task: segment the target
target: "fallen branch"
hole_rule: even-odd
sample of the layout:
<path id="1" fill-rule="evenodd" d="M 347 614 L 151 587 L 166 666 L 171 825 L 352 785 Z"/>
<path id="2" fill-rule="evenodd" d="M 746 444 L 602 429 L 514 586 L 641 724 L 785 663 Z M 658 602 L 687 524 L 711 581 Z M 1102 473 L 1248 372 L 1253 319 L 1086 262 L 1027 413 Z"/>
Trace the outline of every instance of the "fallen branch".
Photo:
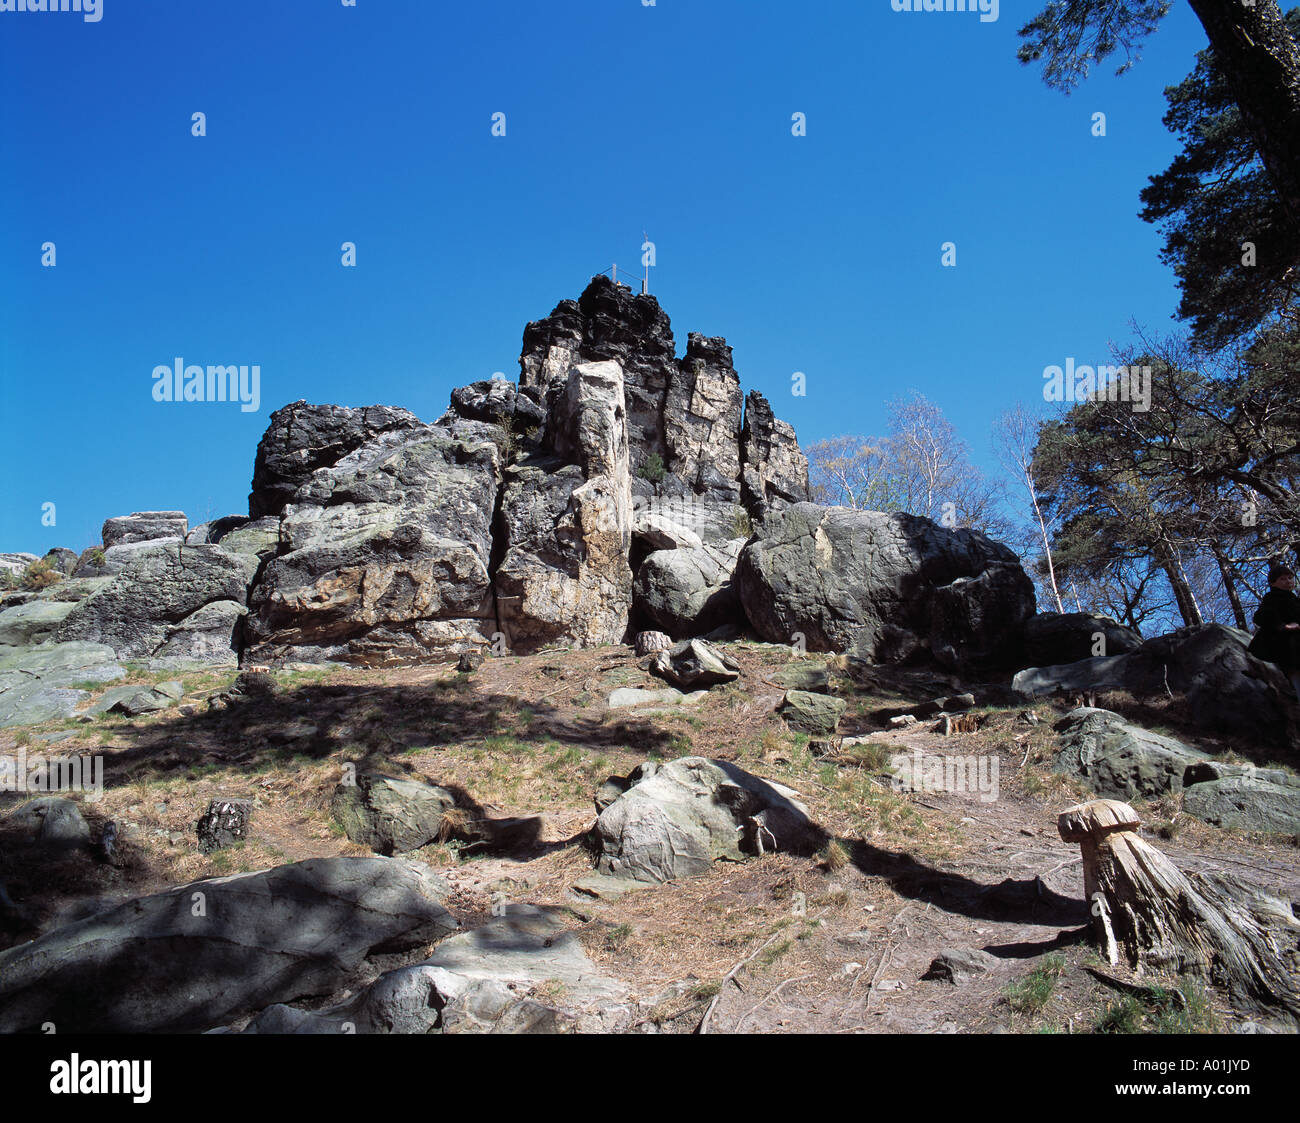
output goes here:
<path id="1" fill-rule="evenodd" d="M 733 1032 L 739 1033 L 744 1022 L 781 991 L 785 987 L 792 983 L 812 977 L 812 973 L 807 973 L 783 981 L 766 996 L 756 1004 L 737 1022 Z"/>

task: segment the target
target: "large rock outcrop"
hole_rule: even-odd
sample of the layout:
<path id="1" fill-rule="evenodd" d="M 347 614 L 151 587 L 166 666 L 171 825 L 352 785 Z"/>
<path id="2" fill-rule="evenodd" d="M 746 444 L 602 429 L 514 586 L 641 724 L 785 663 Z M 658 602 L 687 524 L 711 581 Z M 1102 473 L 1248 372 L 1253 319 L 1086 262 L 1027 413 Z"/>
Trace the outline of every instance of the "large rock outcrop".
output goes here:
<path id="1" fill-rule="evenodd" d="M 743 467 L 742 486 L 742 500 L 752 513 L 761 517 L 774 505 L 779 506 L 789 503 L 806 502 L 810 497 L 807 459 L 799 449 L 795 433 L 791 425 L 776 418 L 766 398 L 756 391 L 751 391 L 747 397 L 741 441 Z"/>
<path id="2" fill-rule="evenodd" d="M 257 447 L 249 506 L 250 518 L 280 514 L 299 488 L 310 480 L 315 470 L 330 466 L 381 433 L 419 428 L 422 423 L 415 415 L 404 409 L 376 406 L 355 409 L 331 405 L 315 405 L 299 400 L 272 412 L 268 428 Z"/>
<path id="3" fill-rule="evenodd" d="M 616 361 L 578 364 L 548 390 L 548 440 L 556 456 L 527 459 L 509 471 L 501 508 L 501 533 L 504 555 L 496 573 L 497 606 L 501 628 L 511 649 L 526 652 L 552 642 L 588 646 L 621 642 L 627 633 L 632 581 L 629 561 L 632 522 L 627 415 L 623 372 Z"/>
<path id="4" fill-rule="evenodd" d="M 229 553 L 217 545 L 185 546 L 178 538 L 115 546 L 107 552 L 128 551 L 108 582 L 75 605 L 54 632 L 58 642 L 87 641 L 110 645 L 119 659 L 143 660 L 173 658 L 185 661 L 228 663 L 235 660 L 239 643 L 238 628 L 257 563 L 255 558 Z"/>
<path id="5" fill-rule="evenodd" d="M 867 662 L 891 662 L 924 655 L 951 664 L 955 659 L 1000 663 L 1015 658 L 1023 622 L 1034 610 L 1033 585 L 1010 550 L 977 531 L 944 528 L 923 517 L 798 503 L 771 513 L 741 553 L 734 577 L 746 615 L 759 635 L 770 642 L 790 644 L 801 634 L 807 651 L 845 651 Z"/>
<path id="6" fill-rule="evenodd" d="M 461 432 L 434 426 L 412 427 L 404 423 L 370 438 L 334 463 L 320 466 L 294 492 L 282 513 L 279 533 L 281 553 L 267 564 L 252 594 L 246 627 L 251 654 L 257 662 L 329 659 L 371 665 L 436 658 L 448 652 L 486 644 L 496 625 L 489 569 L 492 551 L 492 519 L 501 477 L 501 451 L 490 427 L 464 423 Z M 286 460 L 293 462 L 291 451 L 281 448 Z"/>

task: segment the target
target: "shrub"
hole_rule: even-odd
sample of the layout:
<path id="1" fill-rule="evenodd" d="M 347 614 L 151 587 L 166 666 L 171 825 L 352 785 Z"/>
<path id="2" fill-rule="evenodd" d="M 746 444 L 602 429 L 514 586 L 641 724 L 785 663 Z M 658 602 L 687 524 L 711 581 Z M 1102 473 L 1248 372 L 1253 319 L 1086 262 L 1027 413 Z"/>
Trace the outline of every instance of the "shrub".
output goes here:
<path id="1" fill-rule="evenodd" d="M 656 452 L 652 452 L 646 457 L 638 471 L 639 477 L 656 484 L 662 481 L 666 473 L 666 469 L 662 457 Z"/>
<path id="2" fill-rule="evenodd" d="M 53 559 L 40 559 L 30 564 L 23 573 L 21 580 L 22 587 L 29 590 L 39 590 L 47 588 L 57 583 L 63 579 L 63 574 L 54 567 Z"/>
<path id="3" fill-rule="evenodd" d="M 742 537 L 747 539 L 752 536 L 753 532 L 752 522 L 747 512 L 738 507 L 733 514 L 733 537 Z"/>

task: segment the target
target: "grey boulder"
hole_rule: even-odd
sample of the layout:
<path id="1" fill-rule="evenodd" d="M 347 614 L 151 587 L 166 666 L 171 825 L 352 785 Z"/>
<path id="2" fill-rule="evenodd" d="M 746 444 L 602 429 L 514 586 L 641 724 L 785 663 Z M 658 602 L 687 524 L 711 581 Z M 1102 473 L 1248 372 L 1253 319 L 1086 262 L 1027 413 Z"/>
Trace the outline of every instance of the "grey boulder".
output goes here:
<path id="1" fill-rule="evenodd" d="M 445 814 L 455 805 L 454 796 L 446 790 L 426 783 L 372 773 L 361 773 L 353 784 L 342 783 L 336 787 L 331 812 L 351 840 L 384 854 L 401 853 L 417 849 L 441 837 Z"/>
<path id="2" fill-rule="evenodd" d="M 918 516 L 796 503 L 769 514 L 742 551 L 733 579 L 750 622 L 763 640 L 789 645 L 801 635 L 807 651 L 849 651 L 852 657 L 869 662 L 891 662 L 922 654 L 950 662 L 957 651 L 968 661 L 1003 662 L 1019 648 L 1023 620 L 1034 611 L 1033 586 L 1010 550 L 977 531 L 945 528 Z"/>
<path id="3" fill-rule="evenodd" d="M 1081 778 L 1100 797 L 1128 801 L 1138 797 L 1149 799 L 1183 790 L 1188 770 L 1211 759 L 1208 755 L 1171 738 L 1158 735 L 1126 721 L 1118 714 L 1100 708 L 1078 707 L 1055 723 L 1060 745 L 1054 764 L 1055 770 Z"/>
<path id="4" fill-rule="evenodd" d="M 626 790 L 603 809 L 592 832 L 600 874 L 654 883 L 702 874 L 718 859 L 742 860 L 747 855 L 777 850 L 809 854 L 824 842 L 824 832 L 814 824 L 793 790 L 750 774 L 730 763 L 688 756 L 660 766 L 647 761 L 626 778 Z"/>
<path id="5" fill-rule="evenodd" d="M 651 665 L 651 671 L 682 690 L 694 690 L 736 680 L 740 675 L 740 667 L 734 660 L 702 640 L 693 639 L 684 641 L 657 655 Z"/>
<path id="6" fill-rule="evenodd" d="M 102 541 L 105 548 L 160 539 L 184 538 L 188 531 L 188 519 L 183 511 L 148 511 L 110 518 L 102 526 Z"/>
<path id="7" fill-rule="evenodd" d="M 1253 831 L 1265 831 L 1300 835 L 1300 789 L 1293 776 L 1290 783 L 1277 783 L 1248 773 L 1195 784 L 1184 792 L 1183 811 L 1215 826 Z"/>
<path id="8" fill-rule="evenodd" d="M 387 857 L 314 859 L 259 872 L 205 880 L 127 902 L 0 953 L 0 1032 L 35 1032 L 50 1022 L 62 1033 L 186 1032 L 223 1024 L 274 1003 L 330 993 L 349 981 L 370 954 L 407 950 L 437 941 L 458 926 L 440 902 L 447 888 L 427 867 Z"/>

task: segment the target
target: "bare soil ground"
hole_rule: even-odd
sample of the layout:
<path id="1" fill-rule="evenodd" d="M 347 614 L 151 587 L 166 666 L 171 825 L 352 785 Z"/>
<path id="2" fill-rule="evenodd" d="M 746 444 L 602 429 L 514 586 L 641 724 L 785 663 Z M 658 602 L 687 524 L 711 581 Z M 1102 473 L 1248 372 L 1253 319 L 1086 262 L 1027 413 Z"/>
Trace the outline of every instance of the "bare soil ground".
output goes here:
<path id="1" fill-rule="evenodd" d="M 182 676 L 195 712 L 130 719 L 107 715 L 0 733 L 0 754 L 104 755 L 106 789 L 102 800 L 82 804 L 94 831 L 111 818 L 122 832 L 121 854 L 113 866 L 81 855 L 42 860 L 0 829 L 0 879 L 30 919 L 0 929 L 0 946 L 10 946 L 95 906 L 209 876 L 323 856 L 370 853 L 345 837 L 330 815 L 330 799 L 347 763 L 427 780 L 453 790 L 471 818 L 540 817 L 539 830 L 507 853 L 452 842 L 427 846 L 406 856 L 435 866 L 453 888 L 448 905 L 467 927 L 488 919 L 495 902 L 525 902 L 562 908 L 596 964 L 648 998 L 674 989 L 651 1019 L 665 1032 L 692 1032 L 706 1019 L 708 1032 L 1091 1032 L 1105 1029 L 1230 1031 L 1244 1022 L 1213 989 L 1188 987 L 1179 1002 L 1136 1002 L 1087 971 L 1102 965 L 1087 942 L 1079 853 L 1056 836 L 1055 814 L 1089 793 L 1051 769 L 1054 719 L 1071 704 L 1037 705 L 1038 724 L 1026 724 L 1021 706 L 981 707 L 976 731 L 941 737 L 927 720 L 901 730 L 887 728 L 887 715 L 963 686 L 944 676 L 904 670 L 837 671 L 833 689 L 850 703 L 841 730 L 871 740 L 821 758 L 773 712 L 783 692 L 771 675 L 795 657 L 783 646 L 735 642 L 724 647 L 743 669 L 740 682 L 713 688 L 699 707 L 648 715 L 606 710 L 605 699 L 617 686 L 661 687 L 629 649 L 618 647 L 492 659 L 470 676 L 443 665 L 276 674 L 278 693 L 209 711 L 201 700 L 231 683 L 234 671 Z M 836 842 L 814 859 L 777 855 L 718 865 L 706 876 L 602 899 L 574 889 L 594 864 L 582 840 L 596 819 L 591 796 L 607 776 L 625 774 L 642 761 L 691 754 L 727 760 L 794 788 Z M 1176 798 L 1137 806 L 1152 841 L 1186 869 L 1224 870 L 1248 877 L 1291 902 L 1300 901 L 1297 838 L 1218 831 L 1181 814 Z M 998 791 L 894 791 L 887 775 L 890 755 L 918 750 L 930 755 L 996 758 Z M 1096 701 L 1201 747 L 1259 763 L 1296 764 L 1288 753 L 1195 738 L 1173 708 L 1112 695 Z M 236 847 L 203 856 L 195 844 L 194 822 L 216 796 L 254 799 L 252 839 Z M 932 960 L 946 948 L 984 948 L 999 966 L 960 985 L 921 979 Z M 27 796 L 0 795 L 0 814 Z"/>

